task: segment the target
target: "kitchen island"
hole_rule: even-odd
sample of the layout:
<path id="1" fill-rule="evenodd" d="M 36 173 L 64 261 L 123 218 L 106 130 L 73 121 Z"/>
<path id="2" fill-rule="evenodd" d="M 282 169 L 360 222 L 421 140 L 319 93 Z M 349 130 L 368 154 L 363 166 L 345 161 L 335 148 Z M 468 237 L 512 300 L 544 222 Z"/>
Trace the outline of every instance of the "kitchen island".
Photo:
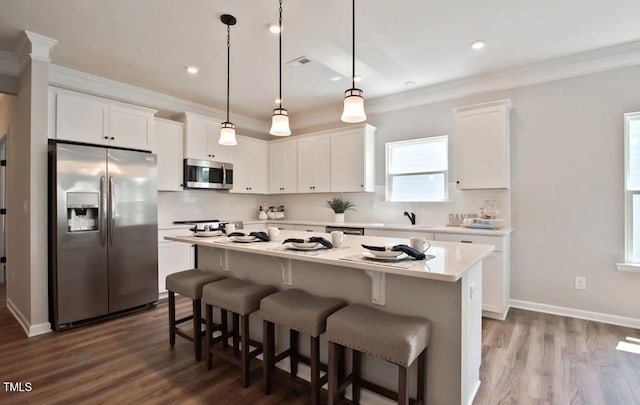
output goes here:
<path id="1" fill-rule="evenodd" d="M 349 235 L 344 246 L 330 250 L 296 251 L 286 249 L 281 242 L 288 238 L 309 238 L 310 233 L 298 231 L 282 231 L 275 242 L 236 243 L 224 236 L 216 237 L 171 236 L 166 239 L 197 245 L 197 268 L 206 271 L 227 271 L 230 276 L 276 286 L 281 289 L 294 287 L 322 296 L 343 298 L 349 302 L 374 305 L 388 312 L 422 317 L 431 321 L 432 329 L 427 361 L 427 404 L 471 404 L 479 385 L 479 369 L 481 357 L 481 322 L 482 260 L 493 251 L 493 246 L 442 242 L 432 242 L 428 253 L 436 257 L 426 261 L 405 261 L 397 263 L 384 263 L 374 262 L 363 258 L 361 244 L 380 245 L 408 243 L 405 239 L 359 236 Z M 363 360 L 363 377 L 395 390 L 397 379 L 395 368 L 381 360 L 365 356 Z M 260 341 L 262 329 L 259 316 L 253 315 L 251 322 L 251 338 Z M 362 403 L 385 403 L 373 394 L 367 395 L 363 390 Z M 278 330 L 277 340 L 280 351 L 288 340 L 283 330 Z M 322 361 L 326 363 L 326 342 L 322 341 Z M 417 371 L 410 369 L 410 381 L 415 381 Z M 317 234 L 329 239 L 329 234 Z M 303 342 L 301 350 L 307 349 Z"/>

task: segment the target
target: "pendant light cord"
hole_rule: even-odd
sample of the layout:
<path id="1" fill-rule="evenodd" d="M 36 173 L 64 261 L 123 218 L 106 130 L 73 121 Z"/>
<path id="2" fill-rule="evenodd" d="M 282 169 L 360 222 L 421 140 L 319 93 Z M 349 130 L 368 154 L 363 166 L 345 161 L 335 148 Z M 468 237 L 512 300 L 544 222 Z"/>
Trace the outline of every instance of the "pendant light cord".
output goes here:
<path id="1" fill-rule="evenodd" d="M 279 108 L 282 109 L 282 0 L 280 0 L 279 3 Z"/>
<path id="2" fill-rule="evenodd" d="M 352 88 L 355 88 L 355 0 L 352 0 Z"/>
<path id="3" fill-rule="evenodd" d="M 225 121 L 229 122 L 229 108 L 230 88 L 230 27 L 231 26 L 227 25 L 227 120 Z"/>

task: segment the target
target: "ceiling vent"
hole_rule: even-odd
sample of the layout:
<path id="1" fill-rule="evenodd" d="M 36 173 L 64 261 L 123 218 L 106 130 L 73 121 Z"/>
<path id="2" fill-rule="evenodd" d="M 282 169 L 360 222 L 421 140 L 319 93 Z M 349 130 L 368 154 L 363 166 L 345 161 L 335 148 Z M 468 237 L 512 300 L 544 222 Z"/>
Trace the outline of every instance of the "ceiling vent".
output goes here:
<path id="1" fill-rule="evenodd" d="M 302 66 L 311 62 L 312 61 L 305 56 L 302 56 L 287 62 L 287 65 L 292 66 L 290 67 L 296 68 Z"/>

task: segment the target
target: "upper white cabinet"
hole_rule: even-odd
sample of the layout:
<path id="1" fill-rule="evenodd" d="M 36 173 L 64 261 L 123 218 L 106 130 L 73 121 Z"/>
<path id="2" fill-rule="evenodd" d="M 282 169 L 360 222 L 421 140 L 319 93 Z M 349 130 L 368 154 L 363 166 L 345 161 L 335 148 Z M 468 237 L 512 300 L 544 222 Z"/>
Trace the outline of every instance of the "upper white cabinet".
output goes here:
<path id="1" fill-rule="evenodd" d="M 329 134 L 304 137 L 298 140 L 298 192 L 303 193 L 328 192 L 331 191 L 331 139 Z"/>
<path id="2" fill-rule="evenodd" d="M 298 186 L 298 141 L 295 139 L 288 139 L 284 140 L 270 141 L 268 145 L 269 155 L 268 159 L 269 161 L 269 194 L 295 193 L 298 191 L 297 184 Z"/>
<path id="3" fill-rule="evenodd" d="M 56 133 L 49 136 L 58 139 L 93 144 L 143 150 L 151 150 L 153 141 L 153 127 L 155 110 L 127 104 L 74 92 L 50 89 L 49 104 L 49 109 L 55 109 L 55 113 L 50 112 L 50 117 L 55 117 L 55 125 L 49 130 Z"/>
<path id="4" fill-rule="evenodd" d="M 264 194 L 268 194 L 268 142 L 253 138 L 241 136 L 236 136 L 238 144 L 233 151 L 233 183 L 232 193 L 243 193 Z"/>
<path id="5" fill-rule="evenodd" d="M 376 128 L 367 124 L 360 124 L 332 131 L 330 132 L 331 146 L 330 154 L 331 158 L 331 178 L 330 187 L 332 192 L 375 192 L 375 134 Z"/>
<path id="6" fill-rule="evenodd" d="M 154 124 L 154 143 L 152 151 L 157 154 L 158 164 L 158 191 L 183 191 L 183 152 L 184 128 L 183 124 L 179 122 L 156 118 Z"/>
<path id="7" fill-rule="evenodd" d="M 508 99 L 487 103 L 455 108 L 455 158 L 456 166 L 455 177 L 457 189 L 492 189 L 509 188 L 510 184 L 509 143 L 509 113 L 511 109 L 511 103 Z"/>
<path id="8" fill-rule="evenodd" d="M 226 146 L 218 144 L 221 122 L 209 117 L 186 112 L 181 117 L 185 124 L 185 139 L 184 144 L 185 158 L 215 161 L 232 163 L 233 151 L 234 146 Z"/>

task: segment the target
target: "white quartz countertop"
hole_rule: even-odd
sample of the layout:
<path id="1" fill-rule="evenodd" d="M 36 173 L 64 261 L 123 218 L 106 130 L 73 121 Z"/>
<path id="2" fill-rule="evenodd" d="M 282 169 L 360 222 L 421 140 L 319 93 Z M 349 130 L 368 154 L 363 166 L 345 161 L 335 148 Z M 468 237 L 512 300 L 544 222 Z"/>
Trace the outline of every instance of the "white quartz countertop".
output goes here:
<path id="1" fill-rule="evenodd" d="M 377 245 L 393 245 L 407 242 L 406 239 L 381 237 L 348 235 L 345 244 L 339 248 L 314 251 L 300 251 L 288 250 L 282 245 L 282 241 L 289 238 L 310 238 L 310 232 L 282 230 L 277 241 L 267 242 L 242 243 L 234 242 L 225 236 L 211 237 L 197 237 L 188 235 L 178 229 L 175 236 L 166 236 L 165 239 L 216 248 L 294 260 L 312 262 L 344 267 L 357 268 L 364 270 L 452 282 L 458 281 L 471 268 L 494 250 L 492 245 L 431 241 L 431 248 L 425 253 L 436 256 L 430 260 L 416 261 L 405 261 L 398 263 L 385 263 L 362 259 L 362 253 L 366 251 L 360 244 Z M 322 236 L 329 239 L 327 234 L 322 233 L 314 236 Z"/>
<path id="2" fill-rule="evenodd" d="M 502 236 L 510 234 L 513 230 L 511 228 L 495 230 L 459 227 L 457 226 L 432 226 L 404 224 L 363 223 L 352 222 L 344 223 L 287 219 L 272 219 L 268 220 L 257 220 L 243 221 L 243 224 L 249 225 L 256 224 L 264 224 L 265 228 L 267 223 L 272 224 L 304 225 L 313 226 L 331 226 L 348 227 L 369 229 L 407 231 L 448 233 L 469 234 L 495 236 Z"/>

